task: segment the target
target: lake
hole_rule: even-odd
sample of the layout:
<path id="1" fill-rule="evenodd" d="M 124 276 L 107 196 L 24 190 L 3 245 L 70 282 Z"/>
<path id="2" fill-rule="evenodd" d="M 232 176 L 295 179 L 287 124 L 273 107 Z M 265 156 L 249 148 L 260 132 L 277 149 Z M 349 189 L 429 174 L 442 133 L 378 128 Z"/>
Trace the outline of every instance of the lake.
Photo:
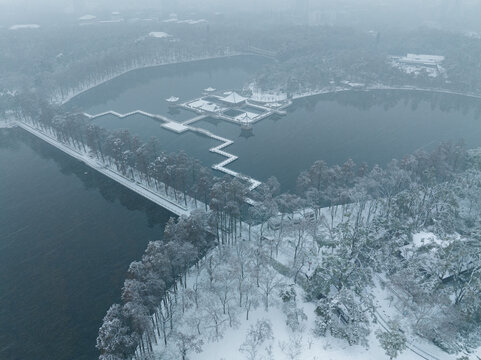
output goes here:
<path id="1" fill-rule="evenodd" d="M 351 158 L 357 163 L 386 165 L 392 158 L 400 158 L 419 149 L 431 150 L 442 141 L 457 141 L 463 139 L 468 147 L 481 146 L 481 100 L 457 95 L 413 91 L 392 90 L 350 91 L 314 96 L 296 100 L 287 110 L 287 115 L 268 118 L 256 123 L 251 131 L 244 131 L 236 124 L 214 119 L 206 119 L 191 124 L 235 141 L 224 150 L 240 157 L 227 167 L 262 181 L 273 175 L 279 179 L 283 190 L 294 191 L 297 175 L 317 160 L 321 159 L 332 165 L 342 163 Z M 203 89 L 212 86 L 222 91 L 243 88 L 256 72 L 261 70 L 268 60 L 253 56 L 241 56 L 138 70 L 129 73 L 84 93 L 72 100 L 67 106 L 94 114 L 110 110 L 122 113 L 138 110 L 164 115 L 177 121 L 183 121 L 196 115 L 185 110 L 173 111 L 165 100 L 174 94 L 184 101 L 200 96 Z M 159 121 L 137 115 L 121 119 L 109 115 L 92 121 L 109 129 L 127 128 L 145 140 L 152 136 L 158 137 L 167 152 L 183 150 L 209 167 L 225 158 L 208 152 L 218 142 L 196 133 L 188 132 L 179 135 L 160 127 Z"/>
<path id="2" fill-rule="evenodd" d="M 481 146 L 481 100 L 454 95 L 421 92 L 391 91 L 383 91 L 356 92 L 355 91 L 311 97 L 295 101 L 294 105 L 287 109 L 288 114 L 283 117 L 265 119 L 254 125 L 252 132 L 245 132 L 234 124 L 212 119 L 208 119 L 197 122 L 195 126 L 202 127 L 235 141 L 225 150 L 238 156 L 238 160 L 229 165 L 231 169 L 247 174 L 262 181 L 273 175 L 278 178 L 284 190 L 294 191 L 297 177 L 301 171 L 308 169 L 317 160 L 322 159 L 331 165 L 340 164 L 351 158 L 358 164 L 365 162 L 371 166 L 375 164 L 385 165 L 394 158 L 401 158 L 417 150 L 432 150 L 441 142 L 463 140 L 468 148 Z"/>
<path id="3" fill-rule="evenodd" d="M 0 130 L 0 359 L 42 360 L 91 360 L 96 358 L 95 339 L 103 317 L 111 304 L 120 301 L 121 288 L 130 262 L 140 259 L 149 241 L 162 239 L 164 225 L 172 214 L 119 185 L 20 129 Z"/>
<path id="4" fill-rule="evenodd" d="M 0 130 L 0 359 L 47 360 L 93 359 L 98 355 L 94 347 L 98 328 L 108 307 L 118 300 L 129 263 L 140 258 L 149 240 L 161 239 L 164 226 L 171 214 L 19 129 Z M 228 167 L 260 180 L 276 175 L 285 190 L 294 190 L 298 174 L 320 158 L 331 164 L 340 164 L 350 158 L 357 162 L 386 164 L 394 157 L 400 157 L 419 149 L 433 149 L 440 141 L 464 139 L 468 147 L 481 146 L 481 100 L 461 96 L 408 91 L 352 91 L 318 96 L 296 100 L 283 117 L 276 116 L 256 123 L 251 131 L 242 130 L 238 125 L 212 119 L 202 120 L 192 124 L 235 141 L 226 150 L 240 157 Z M 75 97 L 66 107 L 94 114 L 112 110 L 122 113 L 138 110 L 165 115 L 180 122 L 195 115 L 186 111 L 172 111 L 165 99 L 173 95 L 186 100 L 199 96 L 204 88 L 211 86 L 220 90 L 241 89 L 268 60 L 250 55 L 143 69 L 128 73 Z M 218 141 L 189 131 L 180 135 L 161 128 L 159 121 L 140 115 L 135 115 L 122 119 L 109 115 L 93 120 L 107 129 L 127 128 L 144 140 L 152 136 L 159 137 L 165 151 L 185 151 L 209 166 L 224 159 L 207 151 Z"/>

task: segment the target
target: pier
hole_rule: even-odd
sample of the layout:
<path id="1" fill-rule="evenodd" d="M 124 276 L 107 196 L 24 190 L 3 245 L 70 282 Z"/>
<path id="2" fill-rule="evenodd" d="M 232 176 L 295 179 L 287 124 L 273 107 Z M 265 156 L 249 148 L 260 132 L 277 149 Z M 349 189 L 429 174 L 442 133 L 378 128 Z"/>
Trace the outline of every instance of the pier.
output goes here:
<path id="1" fill-rule="evenodd" d="M 188 125 L 209 117 L 207 114 L 200 115 L 181 123 L 170 119 L 164 116 L 153 114 L 141 110 L 137 110 L 125 114 L 121 114 L 114 111 L 108 111 L 94 115 L 86 113 L 83 114 L 89 119 L 92 120 L 108 115 L 113 115 L 119 118 L 125 118 L 136 114 L 140 114 L 162 122 L 161 126 L 166 129 L 180 134 L 186 131 L 190 131 L 198 133 L 218 141 L 222 144 L 209 149 L 210 152 L 226 157 L 226 160 L 216 164 L 212 165 L 212 169 L 219 171 L 234 177 L 246 181 L 250 184 L 249 188 L 251 191 L 258 187 L 262 182 L 227 168 L 225 167 L 239 158 L 237 156 L 222 150 L 233 143 L 233 141 L 214 134 L 208 130 Z"/>
<path id="2" fill-rule="evenodd" d="M 230 122 L 239 125 L 244 129 L 251 129 L 253 124 L 274 115 L 286 115 L 285 109 L 291 105 L 292 101 L 287 99 L 268 105 L 242 96 L 234 91 L 230 91 L 222 93 L 214 93 L 214 89 L 209 88 L 208 94 L 176 105 L 172 105 L 192 112 L 198 115 L 180 123 L 162 115 L 149 113 L 141 110 L 136 110 L 123 114 L 113 111 L 108 111 L 93 115 L 91 114 L 83 113 L 88 119 L 93 120 L 108 115 L 112 115 L 122 119 L 137 114 L 145 116 L 161 122 L 161 127 L 179 134 L 188 131 L 198 133 L 220 142 L 220 145 L 210 148 L 209 151 L 227 158 L 219 163 L 212 165 L 213 169 L 248 182 L 251 191 L 258 187 L 261 183 L 260 181 L 230 169 L 226 167 L 239 158 L 223 149 L 234 143 L 233 140 L 227 139 L 217 135 L 203 128 L 192 126 L 192 124 L 207 118 L 212 118 Z"/>

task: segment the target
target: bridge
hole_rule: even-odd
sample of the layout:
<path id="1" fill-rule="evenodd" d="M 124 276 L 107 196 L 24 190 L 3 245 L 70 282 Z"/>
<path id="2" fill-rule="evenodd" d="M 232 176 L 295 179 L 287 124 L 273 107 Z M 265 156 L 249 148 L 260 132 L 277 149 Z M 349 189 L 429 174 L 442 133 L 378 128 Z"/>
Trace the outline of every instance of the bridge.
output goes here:
<path id="1" fill-rule="evenodd" d="M 239 158 L 237 156 L 221 150 L 234 143 L 233 141 L 214 134 L 207 130 L 201 128 L 190 126 L 189 124 L 203 119 L 210 116 L 206 114 L 203 114 L 188 120 L 182 123 L 172 120 L 164 116 L 153 114 L 141 110 L 137 110 L 125 114 L 121 114 L 114 111 L 108 111 L 93 115 L 92 114 L 84 113 L 84 114 L 88 119 L 93 120 L 108 115 L 112 115 L 120 118 L 124 118 L 136 114 L 140 114 L 163 122 L 162 127 L 171 131 L 178 133 L 182 133 L 186 131 L 191 131 L 201 134 L 218 141 L 222 144 L 209 149 L 210 152 L 226 157 L 226 159 L 219 163 L 212 165 L 213 169 L 243 180 L 248 182 L 250 184 L 249 188 L 251 191 L 258 187 L 262 182 L 225 167 Z"/>

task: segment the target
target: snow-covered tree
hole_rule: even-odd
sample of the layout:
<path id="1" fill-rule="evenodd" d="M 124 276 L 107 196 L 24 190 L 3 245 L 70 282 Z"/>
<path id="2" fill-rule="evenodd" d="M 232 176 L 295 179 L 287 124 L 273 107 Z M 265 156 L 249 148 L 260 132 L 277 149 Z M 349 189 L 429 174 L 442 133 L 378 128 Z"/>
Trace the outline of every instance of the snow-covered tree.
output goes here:
<path id="1" fill-rule="evenodd" d="M 239 349 L 242 353 L 246 354 L 248 360 L 255 360 L 259 359 L 258 356 L 262 346 L 265 342 L 273 339 L 273 335 L 272 326 L 270 321 L 263 319 L 256 321 L 256 324 L 250 326 L 246 336 L 245 341 L 241 345 Z"/>
<path id="2" fill-rule="evenodd" d="M 96 346 L 101 353 L 100 360 L 127 360 L 131 358 L 131 356 L 137 345 L 137 336 L 131 332 L 126 319 L 123 315 L 121 306 L 117 304 L 113 304 L 109 309 L 103 320 L 102 326 L 100 327 Z"/>
<path id="3" fill-rule="evenodd" d="M 390 360 L 397 358 L 406 348 L 407 340 L 405 333 L 401 330 L 399 322 L 395 321 L 390 321 L 388 324 L 388 329 L 383 331 L 384 330 L 379 330 L 376 332 L 376 336 L 380 343 L 382 347 L 385 351 L 387 356 L 389 356 Z"/>

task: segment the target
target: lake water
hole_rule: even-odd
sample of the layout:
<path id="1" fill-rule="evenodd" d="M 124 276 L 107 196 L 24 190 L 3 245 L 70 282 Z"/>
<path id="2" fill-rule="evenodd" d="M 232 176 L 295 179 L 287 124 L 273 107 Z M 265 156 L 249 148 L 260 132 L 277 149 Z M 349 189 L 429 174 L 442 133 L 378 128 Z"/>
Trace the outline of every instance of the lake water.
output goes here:
<path id="1" fill-rule="evenodd" d="M 180 98 L 180 102 L 200 97 L 204 89 L 210 87 L 220 90 L 230 90 L 242 88 L 248 80 L 268 62 L 265 58 L 250 56 L 239 56 L 161 66 L 148 68 L 132 71 L 81 94 L 70 101 L 66 107 L 84 111 L 91 114 L 97 114 L 109 110 L 113 110 L 120 113 L 126 113 L 137 110 L 142 110 L 149 113 L 158 114 L 163 114 L 177 121 L 186 120 L 195 116 L 192 112 L 179 109 L 172 111 L 165 99 L 175 96 Z"/>
<path id="2" fill-rule="evenodd" d="M 0 130 L 0 359 L 44 360 L 94 359 L 97 355 L 94 346 L 98 328 L 108 307 L 118 301 L 126 271 L 130 262 L 140 258 L 148 241 L 161 238 L 164 226 L 171 214 L 90 169 L 53 148 L 19 130 Z M 401 157 L 417 149 L 431 149 L 441 141 L 464 139 L 468 147 L 481 146 L 481 101 L 460 96 L 400 91 L 374 91 L 370 92 L 350 92 L 318 96 L 295 101 L 286 116 L 266 119 L 254 125 L 252 132 L 242 131 L 239 126 L 219 120 L 207 119 L 193 124 L 235 141 L 226 150 L 240 157 L 228 167 L 263 181 L 272 175 L 278 176 L 285 190 L 293 190 L 298 173 L 307 168 L 317 159 L 324 159 L 330 164 L 339 164 L 350 158 L 358 162 L 385 164 L 394 157 Z M 95 88 L 73 99 L 66 107 L 95 114 L 109 110 L 124 113 L 139 109 L 152 113 L 166 115 L 178 121 L 189 119 L 193 114 L 185 111 L 173 112 L 164 99 L 174 95 L 186 100 L 199 96 L 202 90 L 210 86 L 223 90 L 241 88 L 268 60 L 255 57 L 237 57 L 152 68 L 131 72 Z M 135 115 L 124 119 L 108 116 L 96 119 L 97 124 L 110 129 L 127 128 L 145 140 L 152 136 L 159 137 L 166 151 L 184 150 L 208 166 L 222 159 L 207 150 L 218 143 L 210 138 L 189 132 L 179 135 L 161 128 L 158 121 L 139 115 Z"/>
<path id="3" fill-rule="evenodd" d="M 131 116 L 123 118 L 119 118 L 113 115 L 105 115 L 94 120 L 94 122 L 100 126 L 109 130 L 124 129 L 128 129 L 142 140 L 147 141 L 152 137 L 157 137 L 160 141 L 160 146 L 168 152 L 177 152 L 183 150 L 194 156 L 204 164 L 208 166 L 214 163 L 220 162 L 225 159 L 223 156 L 209 152 L 209 149 L 222 143 L 204 135 L 189 131 L 179 134 L 164 128 L 160 126 L 161 122 L 140 114 L 136 114 Z"/>
<path id="4" fill-rule="evenodd" d="M 196 122 L 193 126 L 204 128 L 218 135 L 234 140 L 234 144 L 224 149 L 240 158 L 227 167 L 262 181 L 273 175 L 278 178 L 284 190 L 294 190 L 298 174 L 309 167 L 315 161 L 321 159 L 332 165 L 342 163 L 351 158 L 357 163 L 365 162 L 371 165 L 377 164 L 384 165 L 393 158 L 400 158 L 418 149 L 430 150 L 442 141 L 456 141 L 463 139 L 468 147 L 481 146 L 481 100 L 461 96 L 413 91 L 354 91 L 315 96 L 298 100 L 288 109 L 286 116 L 269 118 L 256 123 L 251 131 L 242 131 L 240 126 L 220 120 L 208 119 Z M 177 121 L 183 121 L 196 115 L 187 111 L 173 112 L 165 100 L 173 94 L 185 101 L 199 96 L 204 88 L 211 86 L 220 90 L 240 89 L 268 60 L 251 56 L 244 56 L 139 70 L 127 74 L 83 94 L 73 100 L 69 105 L 93 114 L 111 110 L 123 113 L 139 109 L 152 113 L 165 115 Z M 179 135 L 162 128 L 158 121 L 136 115 L 124 119 L 108 116 L 94 120 L 98 124 L 110 129 L 126 128 L 145 139 L 151 136 L 158 136 L 166 151 L 177 151 L 181 149 L 202 161 L 204 165 L 209 166 L 225 158 L 207 152 L 216 142 L 206 137 L 190 132 Z"/>
<path id="5" fill-rule="evenodd" d="M 342 163 L 351 158 L 357 163 L 367 162 L 370 166 L 377 164 L 384 165 L 394 158 L 400 158 L 419 149 L 431 150 L 443 141 L 464 141 L 468 147 L 481 147 L 481 100 L 452 95 L 417 92 L 393 91 L 371 91 L 369 92 L 350 92 L 318 96 L 298 100 L 288 110 L 287 116 L 267 119 L 255 124 L 251 132 L 242 131 L 234 124 L 211 119 L 203 120 L 194 124 L 235 141 L 226 150 L 240 157 L 228 166 L 232 169 L 250 175 L 262 181 L 273 175 L 277 177 L 285 190 L 294 190 L 298 174 L 308 168 L 317 160 L 321 159 L 332 165 Z"/>
<path id="6" fill-rule="evenodd" d="M 149 241 L 161 239 L 164 226 L 171 214 L 48 145 L 19 129 L 0 130 L 0 359 L 39 360 L 91 360 L 96 358 L 95 339 L 103 317 L 111 304 L 119 301 L 122 284 L 130 262 L 140 258 Z"/>

